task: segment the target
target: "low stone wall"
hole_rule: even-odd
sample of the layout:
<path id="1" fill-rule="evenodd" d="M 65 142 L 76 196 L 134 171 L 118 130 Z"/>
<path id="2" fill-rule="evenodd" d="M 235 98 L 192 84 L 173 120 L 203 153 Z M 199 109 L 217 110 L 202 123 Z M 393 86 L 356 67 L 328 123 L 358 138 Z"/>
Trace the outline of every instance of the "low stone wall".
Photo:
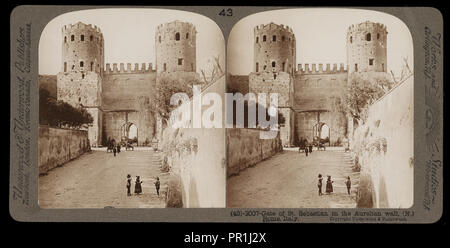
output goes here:
<path id="1" fill-rule="evenodd" d="M 81 130 L 63 129 L 44 126 L 39 126 L 39 137 L 38 142 L 39 156 L 38 158 L 39 174 L 45 174 L 50 170 L 78 157 L 84 153 L 90 150 L 88 135 L 88 131 Z"/>
<path id="2" fill-rule="evenodd" d="M 353 135 L 352 149 L 355 157 L 355 161 L 361 170 L 361 175 L 357 199 L 357 203 L 358 207 L 370 208 L 407 208 L 411 207 L 413 203 L 414 153 L 414 121 L 413 76 L 392 90 L 370 107 L 368 111 L 368 118 L 365 123 L 357 128 Z"/>
<path id="3" fill-rule="evenodd" d="M 227 176 L 239 174 L 239 172 L 253 165 L 274 155 L 282 150 L 281 140 L 279 135 L 274 139 L 260 139 L 260 130 L 240 128 L 240 129 L 226 129 L 227 147 Z"/>

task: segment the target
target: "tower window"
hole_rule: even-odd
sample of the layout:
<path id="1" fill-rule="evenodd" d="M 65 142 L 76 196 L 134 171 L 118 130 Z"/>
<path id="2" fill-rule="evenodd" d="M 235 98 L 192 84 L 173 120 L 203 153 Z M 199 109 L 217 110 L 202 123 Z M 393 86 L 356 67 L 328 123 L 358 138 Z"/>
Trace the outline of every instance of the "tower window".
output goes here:
<path id="1" fill-rule="evenodd" d="M 84 35 L 81 35 L 80 38 L 81 41 L 84 41 Z"/>
<path id="2" fill-rule="evenodd" d="M 256 43 L 259 43 L 259 37 L 256 37 Z"/>
<path id="3" fill-rule="evenodd" d="M 266 42 L 266 35 L 263 35 L 263 42 Z"/>
<path id="4" fill-rule="evenodd" d="M 276 62 L 274 60 L 272 63 L 272 67 L 275 67 L 276 66 Z"/>
<path id="5" fill-rule="evenodd" d="M 255 71 L 258 72 L 259 70 L 259 63 L 256 63 Z"/>
<path id="6" fill-rule="evenodd" d="M 177 32 L 175 35 L 175 40 L 178 41 L 180 40 L 180 33 Z"/>
<path id="7" fill-rule="evenodd" d="M 163 71 L 166 71 L 167 70 L 166 63 L 164 63 L 163 66 Z"/>
<path id="8" fill-rule="evenodd" d="M 64 72 L 67 72 L 67 62 L 64 62 Z"/>
<path id="9" fill-rule="evenodd" d="M 90 41 L 93 41 L 93 35 L 90 35 Z"/>
<path id="10" fill-rule="evenodd" d="M 81 97 L 80 96 L 78 100 L 79 100 L 80 103 L 81 101 Z"/>
<path id="11" fill-rule="evenodd" d="M 74 41 L 74 35 L 71 35 L 71 41 Z"/>
<path id="12" fill-rule="evenodd" d="M 282 41 L 285 41 L 285 36 L 282 36 Z"/>
<path id="13" fill-rule="evenodd" d="M 83 80 L 85 76 L 83 72 L 82 74 L 82 78 Z"/>
<path id="14" fill-rule="evenodd" d="M 161 36 L 159 36 L 159 43 L 161 43 Z"/>
<path id="15" fill-rule="evenodd" d="M 352 43 L 352 36 L 350 36 L 350 43 Z"/>
<path id="16" fill-rule="evenodd" d="M 64 43 L 68 42 L 67 41 L 67 37 L 65 35 L 64 39 Z"/>
<path id="17" fill-rule="evenodd" d="M 264 65 L 263 70 L 267 69 L 266 68 L 266 65 Z"/>
<path id="18" fill-rule="evenodd" d="M 384 65 L 384 63 L 382 63 L 382 72 L 385 72 Z"/>
<path id="19" fill-rule="evenodd" d="M 369 33 L 367 34 L 366 35 L 366 41 L 371 41 L 371 34 Z"/>
<path id="20" fill-rule="evenodd" d="M 182 65 L 183 64 L 183 60 L 184 59 L 180 58 L 178 60 L 178 65 Z"/>
<path id="21" fill-rule="evenodd" d="M 377 41 L 380 37 L 380 34 L 378 32 L 377 35 Z"/>
<path id="22" fill-rule="evenodd" d="M 359 71 L 358 70 L 358 66 L 359 65 L 355 64 L 355 72 Z"/>
<path id="23" fill-rule="evenodd" d="M 186 39 L 189 39 L 189 33 L 186 33 Z"/>
<path id="24" fill-rule="evenodd" d="M 90 64 L 90 71 L 93 71 L 93 67 L 94 63 L 92 61 Z"/>
<path id="25" fill-rule="evenodd" d="M 369 65 L 373 65 L 373 63 L 374 59 L 369 59 Z"/>
<path id="26" fill-rule="evenodd" d="M 273 35 L 273 41 L 276 42 L 276 35 Z"/>
<path id="27" fill-rule="evenodd" d="M 80 61 L 80 67 L 84 67 L 84 62 L 82 61 Z"/>
<path id="28" fill-rule="evenodd" d="M 286 71 L 285 64 L 285 62 L 283 62 L 282 65 L 282 71 Z"/>
<path id="29" fill-rule="evenodd" d="M 276 78 L 276 74 L 273 74 L 274 78 L 275 80 Z"/>

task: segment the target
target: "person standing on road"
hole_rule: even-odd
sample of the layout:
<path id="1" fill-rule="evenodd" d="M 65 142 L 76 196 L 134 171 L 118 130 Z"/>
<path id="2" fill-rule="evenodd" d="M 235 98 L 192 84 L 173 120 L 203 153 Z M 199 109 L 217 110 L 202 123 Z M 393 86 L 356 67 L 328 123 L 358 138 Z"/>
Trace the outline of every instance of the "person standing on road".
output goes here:
<path id="1" fill-rule="evenodd" d="M 135 186 L 135 190 L 134 193 L 140 195 L 138 194 L 142 193 L 142 187 L 141 185 L 143 181 L 140 180 L 140 176 L 136 176 Z"/>
<path id="2" fill-rule="evenodd" d="M 127 196 L 131 196 L 131 185 L 132 181 L 131 176 L 129 173 L 127 176 L 127 186 L 126 184 L 127 190 Z"/>
<path id="3" fill-rule="evenodd" d="M 114 158 L 116 155 L 116 151 L 117 153 L 116 146 L 113 146 L 113 150 Z"/>
<path id="4" fill-rule="evenodd" d="M 120 141 L 117 146 L 117 153 L 120 153 L 120 149 L 121 149 Z"/>
<path id="5" fill-rule="evenodd" d="M 158 197 L 159 197 L 160 182 L 159 177 L 157 177 L 156 180 L 155 184 L 154 182 L 156 190 Z"/>
<path id="6" fill-rule="evenodd" d="M 334 181 L 331 180 L 331 176 L 327 176 L 328 178 L 326 184 L 326 193 L 330 194 L 331 193 L 333 192 L 333 185 L 332 185 Z"/>
<path id="7" fill-rule="evenodd" d="M 346 182 L 347 189 L 349 196 L 351 193 L 350 194 L 351 189 L 351 181 L 349 176 L 348 175 Z"/>
<path id="8" fill-rule="evenodd" d="M 308 147 L 306 144 L 304 149 L 306 157 L 308 156 Z"/>
<path id="9" fill-rule="evenodd" d="M 322 195 L 322 181 L 323 179 L 321 174 L 319 174 L 318 177 L 319 178 L 318 181 L 319 197 L 320 196 Z"/>

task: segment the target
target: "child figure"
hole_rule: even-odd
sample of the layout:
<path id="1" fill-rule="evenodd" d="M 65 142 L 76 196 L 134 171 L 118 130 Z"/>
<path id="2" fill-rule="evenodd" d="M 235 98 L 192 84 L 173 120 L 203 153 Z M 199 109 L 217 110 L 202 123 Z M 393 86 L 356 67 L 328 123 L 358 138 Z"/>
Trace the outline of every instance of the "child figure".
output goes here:
<path id="1" fill-rule="evenodd" d="M 323 179 L 321 174 L 319 174 L 318 177 L 319 178 L 318 181 L 319 197 L 320 196 L 322 195 L 322 181 Z"/>
<path id="2" fill-rule="evenodd" d="M 326 194 L 327 192 L 329 194 L 333 192 L 333 187 L 332 185 L 333 181 L 331 180 L 331 176 L 327 176 L 328 178 L 327 177 L 326 188 Z"/>
<path id="3" fill-rule="evenodd" d="M 160 182 L 159 177 L 157 177 L 156 180 L 155 184 L 154 182 L 156 190 L 158 197 L 159 197 Z"/>
<path id="4" fill-rule="evenodd" d="M 127 196 L 131 196 L 131 180 L 132 182 L 131 176 L 129 173 L 127 176 L 127 186 L 126 184 L 127 190 Z"/>
<path id="5" fill-rule="evenodd" d="M 140 180 L 140 176 L 136 176 L 135 186 L 135 190 L 134 193 L 140 195 L 138 194 L 142 193 L 142 189 L 141 185 L 143 181 Z"/>
<path id="6" fill-rule="evenodd" d="M 351 189 L 351 181 L 349 176 L 348 175 L 346 182 L 347 189 L 349 196 L 351 193 L 350 194 Z"/>

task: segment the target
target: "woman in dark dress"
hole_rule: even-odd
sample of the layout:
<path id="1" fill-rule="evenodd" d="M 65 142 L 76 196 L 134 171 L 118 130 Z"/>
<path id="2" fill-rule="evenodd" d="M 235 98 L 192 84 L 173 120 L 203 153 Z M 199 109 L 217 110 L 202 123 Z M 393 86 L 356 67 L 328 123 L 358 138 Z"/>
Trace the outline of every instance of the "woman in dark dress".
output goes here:
<path id="1" fill-rule="evenodd" d="M 331 193 L 333 192 L 333 187 L 332 185 L 333 181 L 331 180 L 331 176 L 326 176 L 328 177 L 326 183 L 326 193 L 330 194 Z"/>
<path id="2" fill-rule="evenodd" d="M 130 174 L 128 174 L 127 177 L 127 185 L 126 183 L 127 191 L 127 196 L 131 196 L 131 187 L 132 179 Z"/>
<path id="3" fill-rule="evenodd" d="M 142 193 L 142 186 L 141 188 L 142 181 L 140 180 L 140 176 L 137 176 L 136 178 L 135 185 L 135 189 L 134 193 L 137 194 L 138 194 Z"/>

